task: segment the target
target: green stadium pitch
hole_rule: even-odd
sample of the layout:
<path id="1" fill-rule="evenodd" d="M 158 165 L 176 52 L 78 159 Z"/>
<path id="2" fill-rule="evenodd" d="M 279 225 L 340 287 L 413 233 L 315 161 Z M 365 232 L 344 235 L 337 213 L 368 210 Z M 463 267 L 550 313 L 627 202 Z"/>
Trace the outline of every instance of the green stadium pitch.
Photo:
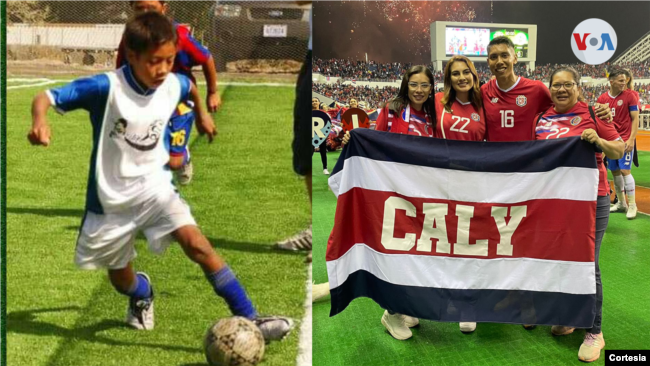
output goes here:
<path id="1" fill-rule="evenodd" d="M 206 330 L 219 318 L 231 316 L 224 301 L 215 295 L 198 267 L 185 257 L 178 245 L 174 245 L 161 257 L 148 252 L 144 238 L 137 239 L 138 255 L 133 264 L 151 276 L 156 293 L 156 329 L 150 332 L 134 331 L 123 324 L 128 299 L 113 290 L 104 271 L 83 271 L 76 268 L 73 259 L 76 238 L 83 214 L 91 144 L 91 126 L 86 111 L 77 111 L 61 116 L 53 112 L 48 115 L 53 132 L 51 145 L 46 148 L 29 146 L 26 136 L 31 123 L 30 110 L 31 100 L 36 93 L 55 84 L 12 89 L 8 94 L 7 153 L 7 290 L 8 306 L 6 310 L 7 363 L 13 365 L 53 366 L 58 365 L 162 365 L 205 365 L 202 343 Z M 203 232 L 236 273 L 261 314 L 282 314 L 298 320 L 297 327 L 286 340 L 269 344 L 262 365 L 294 365 L 297 357 L 300 321 L 304 314 L 306 271 L 304 254 L 274 251 L 271 244 L 305 228 L 310 220 L 310 209 L 303 182 L 292 172 L 291 157 L 292 121 L 294 89 L 290 87 L 232 86 L 222 87 L 223 106 L 215 117 L 220 134 L 211 145 L 193 131 L 192 151 L 195 173 L 192 183 L 181 190 Z"/>
<path id="2" fill-rule="evenodd" d="M 413 328 L 413 337 L 405 341 L 395 340 L 379 322 L 384 311 L 375 302 L 367 298 L 355 299 L 341 314 L 329 318 L 330 306 L 328 301 L 316 302 L 313 307 L 313 359 L 319 361 L 314 365 L 325 366 L 354 365 L 360 366 L 391 365 L 441 365 L 499 365 L 580 365 L 577 354 L 585 332 L 580 329 L 567 336 L 553 337 L 549 326 L 539 326 L 530 332 L 518 325 L 478 323 L 476 332 L 469 334 L 460 333 L 458 324 L 421 321 L 419 328 Z M 640 213 L 634 221 L 627 220 L 624 214 L 612 214 L 601 248 L 600 259 L 604 296 L 602 329 L 606 344 L 605 350 L 647 350 L 650 343 L 650 318 L 647 311 L 650 300 L 650 279 L 646 268 L 650 259 L 650 216 Z M 333 226 L 336 198 L 327 186 L 327 176 L 322 174 L 320 156 L 315 154 L 312 161 L 313 167 L 313 277 L 316 284 L 328 281 L 325 260 L 327 240 Z M 650 166 L 650 153 L 643 152 L 639 155 L 641 167 L 638 178 L 633 169 L 638 185 L 650 186 L 650 175 L 640 172 Z M 332 170 L 340 154 L 332 152 L 328 154 L 328 168 Z M 605 353 L 602 351 L 600 359 L 592 364 L 605 365 Z"/>

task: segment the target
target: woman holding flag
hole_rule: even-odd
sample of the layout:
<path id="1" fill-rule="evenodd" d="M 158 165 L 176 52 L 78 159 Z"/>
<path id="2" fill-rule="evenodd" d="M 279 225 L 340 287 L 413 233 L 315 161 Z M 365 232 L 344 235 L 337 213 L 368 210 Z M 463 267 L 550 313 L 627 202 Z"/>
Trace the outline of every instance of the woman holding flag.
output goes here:
<path id="1" fill-rule="evenodd" d="M 424 66 L 418 65 L 412 67 L 404 74 L 398 95 L 385 105 L 377 120 L 376 130 L 395 133 L 430 137 L 434 137 L 435 127 L 435 109 L 432 95 L 434 83 L 434 78 L 432 72 Z M 398 340 L 406 340 L 412 336 L 412 332 L 409 328 L 419 325 L 419 319 L 385 310 L 381 321 L 391 335 Z M 347 131 L 343 140 L 343 144 L 348 143 L 350 136 Z"/>
<path id="2" fill-rule="evenodd" d="M 538 115 L 533 135 L 536 140 L 552 139 L 577 136 L 593 144 L 614 160 L 623 157 L 625 145 L 616 130 L 614 124 L 609 124 L 596 117 L 591 107 L 586 104 L 581 94 L 580 83 L 580 77 L 577 71 L 570 67 L 560 67 L 551 74 L 549 86 L 553 106 L 544 112 Z M 592 328 L 587 330 L 584 340 L 579 350 L 578 356 L 581 361 L 592 362 L 600 358 L 600 352 L 605 344 L 601 330 L 602 312 L 602 284 L 598 263 L 600 246 L 608 223 L 610 202 L 607 175 L 603 162 L 602 152 L 596 152 L 599 175 L 598 194 L 597 203 L 595 240 L 596 290 L 596 315 Z M 574 328 L 563 326 L 552 326 L 552 335 L 560 336 L 572 333 Z"/>
<path id="3" fill-rule="evenodd" d="M 444 69 L 444 90 L 435 95 L 435 106 L 438 123 L 435 130 L 435 137 L 443 139 L 473 141 L 481 141 L 485 140 L 486 127 L 478 74 L 472 61 L 465 56 L 457 55 L 451 58 Z M 476 328 L 476 322 L 459 322 L 460 330 L 464 333 L 472 333 Z"/>

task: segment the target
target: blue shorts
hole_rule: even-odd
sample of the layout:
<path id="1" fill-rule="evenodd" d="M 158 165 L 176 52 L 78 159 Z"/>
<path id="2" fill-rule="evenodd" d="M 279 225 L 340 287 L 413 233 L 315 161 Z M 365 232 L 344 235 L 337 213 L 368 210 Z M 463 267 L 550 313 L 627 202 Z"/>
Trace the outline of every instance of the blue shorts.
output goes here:
<path id="1" fill-rule="evenodd" d="M 169 122 L 166 143 L 167 148 L 171 156 L 181 156 L 185 155 L 195 117 L 193 110 L 193 106 L 191 102 L 187 101 L 179 104 L 176 109 Z"/>
<path id="2" fill-rule="evenodd" d="M 609 170 L 613 171 L 622 170 L 631 170 L 632 162 L 634 154 L 634 150 L 624 154 L 623 158 L 617 160 L 606 158 L 607 160 Z"/>

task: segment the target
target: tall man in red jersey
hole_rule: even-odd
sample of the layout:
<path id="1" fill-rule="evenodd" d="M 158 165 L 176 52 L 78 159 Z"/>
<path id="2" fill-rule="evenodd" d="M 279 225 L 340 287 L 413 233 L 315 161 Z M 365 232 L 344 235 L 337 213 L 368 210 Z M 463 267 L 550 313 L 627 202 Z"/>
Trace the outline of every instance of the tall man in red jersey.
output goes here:
<path id="1" fill-rule="evenodd" d="M 625 70 L 617 69 L 611 72 L 609 76 L 610 90 L 602 94 L 598 99 L 598 103 L 607 103 L 610 105 L 616 129 L 625 143 L 625 153 L 623 158 L 615 160 L 607 158 L 608 163 L 608 167 L 612 172 L 615 190 L 619 199 L 617 203 L 611 207 L 610 212 L 627 211 L 627 218 L 631 220 L 635 218 L 637 213 L 637 209 L 635 201 L 635 182 L 631 172 L 631 167 L 634 151 L 634 147 L 639 121 L 638 95 L 632 90 L 626 88 L 627 78 Z M 629 208 L 625 201 L 623 194 L 623 189 L 626 192 Z"/>
<path id="2" fill-rule="evenodd" d="M 533 133 L 537 115 L 548 110 L 553 104 L 549 90 L 541 81 L 531 80 L 514 74 L 514 64 L 518 63 L 513 43 L 508 37 L 500 36 L 490 41 L 488 45 L 488 65 L 494 78 L 485 84 L 481 88 L 486 125 L 486 141 L 523 141 L 534 140 Z M 595 106 L 595 112 L 597 116 L 606 121 L 610 121 L 611 117 L 608 106 L 603 107 Z M 529 330 L 536 327 L 533 325 L 524 325 L 525 329 Z"/>
<path id="3" fill-rule="evenodd" d="M 482 96 L 486 122 L 486 137 L 488 141 L 530 141 L 536 115 L 549 109 L 552 104 L 550 93 L 547 87 L 540 81 L 527 79 L 514 74 L 514 66 L 517 62 L 517 58 L 512 41 L 508 37 L 494 37 L 488 44 L 488 65 L 491 72 L 495 77 L 481 87 Z M 595 106 L 597 116 L 604 120 L 610 120 L 608 108 Z"/>

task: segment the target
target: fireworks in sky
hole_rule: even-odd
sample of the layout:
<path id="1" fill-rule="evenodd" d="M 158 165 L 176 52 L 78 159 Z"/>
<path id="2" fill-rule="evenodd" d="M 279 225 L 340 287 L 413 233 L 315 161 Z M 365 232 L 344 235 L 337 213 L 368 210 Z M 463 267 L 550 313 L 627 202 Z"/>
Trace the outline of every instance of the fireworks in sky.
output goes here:
<path id="1" fill-rule="evenodd" d="M 405 1 L 391 0 L 389 1 L 349 1 L 333 2 L 327 1 L 318 3 L 318 11 L 314 11 L 315 19 L 322 17 L 328 18 L 326 22 L 331 28 L 327 35 L 335 36 L 338 42 L 367 43 L 372 39 L 371 32 L 391 35 L 386 41 L 398 45 L 412 57 L 428 57 L 430 53 L 430 24 L 436 21 L 470 22 L 483 21 L 489 19 L 489 13 L 482 16 L 477 17 L 477 2 L 445 1 Z M 348 57 L 363 57 L 363 51 L 368 52 L 367 47 L 357 47 Z M 347 30 L 343 37 L 337 37 L 341 28 Z"/>

